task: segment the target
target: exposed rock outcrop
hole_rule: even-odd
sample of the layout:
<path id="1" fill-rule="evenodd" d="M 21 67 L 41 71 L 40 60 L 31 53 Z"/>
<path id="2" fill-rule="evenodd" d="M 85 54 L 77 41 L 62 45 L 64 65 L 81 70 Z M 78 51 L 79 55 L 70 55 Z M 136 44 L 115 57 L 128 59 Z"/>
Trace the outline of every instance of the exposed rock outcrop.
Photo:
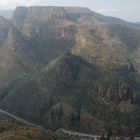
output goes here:
<path id="1" fill-rule="evenodd" d="M 126 83 L 121 82 L 117 80 L 115 81 L 113 81 L 109 83 L 96 85 L 95 88 L 98 94 L 104 98 L 107 102 L 118 103 L 122 102 L 123 101 L 130 101 L 132 103 L 136 103 L 136 95 L 134 94 L 134 90 Z"/>
<path id="2" fill-rule="evenodd" d="M 132 73 L 136 72 L 136 71 L 133 64 L 131 63 L 129 64 L 128 65 L 128 71 Z"/>
<path id="3" fill-rule="evenodd" d="M 13 19 L 15 23 L 19 23 L 24 22 L 24 20 L 28 21 L 35 20 L 39 20 L 43 22 L 44 21 L 53 20 L 57 20 L 68 19 L 73 20 L 77 18 L 86 15 L 84 16 L 88 15 L 92 15 L 94 13 L 90 11 L 90 10 L 86 8 L 72 7 L 66 7 L 68 8 L 63 7 L 47 6 L 42 7 L 40 6 L 34 6 L 30 7 L 17 7 L 14 13 Z"/>

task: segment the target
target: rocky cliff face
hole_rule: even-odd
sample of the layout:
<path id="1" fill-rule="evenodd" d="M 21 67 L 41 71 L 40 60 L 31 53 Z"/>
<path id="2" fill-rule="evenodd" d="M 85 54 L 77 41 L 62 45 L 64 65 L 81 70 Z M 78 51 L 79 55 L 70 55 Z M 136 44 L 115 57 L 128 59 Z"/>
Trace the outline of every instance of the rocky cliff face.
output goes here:
<path id="1" fill-rule="evenodd" d="M 86 15 L 84 16 L 88 15 L 92 15 L 92 13 L 89 9 L 85 8 L 67 7 L 68 8 L 62 7 L 55 7 L 51 6 L 45 7 L 37 6 L 39 7 L 28 7 L 30 8 L 23 7 L 19 7 L 15 10 L 13 19 L 17 21 L 17 22 L 21 21 L 23 22 L 25 20 L 30 20 L 35 19 L 33 20 L 38 20 L 38 17 L 40 21 L 55 20 L 65 19 L 67 18 L 72 19 L 76 19 L 80 17 Z"/>
<path id="2" fill-rule="evenodd" d="M 126 83 L 121 83 L 118 81 L 114 81 L 109 83 L 109 85 L 107 84 L 107 80 L 106 83 L 105 83 L 102 85 L 96 85 L 95 88 L 98 94 L 100 94 L 100 96 L 102 96 L 107 102 L 118 103 L 122 102 L 123 101 L 130 101 L 132 103 L 136 103 L 136 99 L 137 99 L 135 94 L 134 93 L 133 89 Z"/>

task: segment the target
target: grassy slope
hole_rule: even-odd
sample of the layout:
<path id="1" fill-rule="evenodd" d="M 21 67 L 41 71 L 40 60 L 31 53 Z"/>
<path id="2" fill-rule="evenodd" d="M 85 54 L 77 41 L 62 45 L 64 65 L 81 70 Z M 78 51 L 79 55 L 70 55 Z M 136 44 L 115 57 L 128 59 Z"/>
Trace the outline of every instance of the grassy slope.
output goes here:
<path id="1" fill-rule="evenodd" d="M 47 134 L 40 129 L 36 128 L 29 127 L 22 124 L 17 123 L 12 120 L 7 118 L 7 117 L 0 116 L 0 140 L 51 140 L 55 139 L 55 136 L 48 134 Z"/>

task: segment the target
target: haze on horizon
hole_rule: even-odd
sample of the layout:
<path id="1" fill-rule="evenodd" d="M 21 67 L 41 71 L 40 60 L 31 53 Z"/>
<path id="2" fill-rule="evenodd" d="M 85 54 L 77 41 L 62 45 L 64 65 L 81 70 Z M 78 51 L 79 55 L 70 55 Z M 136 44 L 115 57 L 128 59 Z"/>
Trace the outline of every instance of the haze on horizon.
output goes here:
<path id="1" fill-rule="evenodd" d="M 93 0 L 75 0 L 77 1 L 69 0 L 1 0 L 0 3 L 0 10 L 9 9 L 14 9 L 18 6 L 39 6 L 37 5 L 46 6 L 74 6 L 87 7 L 94 11 L 104 15 L 112 16 L 117 17 L 124 19 L 128 21 L 137 22 L 135 21 L 140 21 L 140 10 L 139 6 L 140 4 L 140 0 L 107 0 L 97 0 L 99 1 Z"/>

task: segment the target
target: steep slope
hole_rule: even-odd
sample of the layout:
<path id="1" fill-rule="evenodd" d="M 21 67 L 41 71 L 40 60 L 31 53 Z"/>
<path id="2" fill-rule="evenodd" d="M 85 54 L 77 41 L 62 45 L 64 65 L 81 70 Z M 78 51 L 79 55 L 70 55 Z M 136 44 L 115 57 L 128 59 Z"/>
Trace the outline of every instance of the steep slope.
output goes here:
<path id="1" fill-rule="evenodd" d="M 57 129 L 63 127 L 69 129 L 76 129 L 80 131 L 92 132 L 97 134 L 106 133 L 112 130 L 112 135 L 140 135 L 140 130 L 139 128 L 140 124 L 139 120 L 140 114 L 140 63 L 139 59 L 140 45 L 140 27 L 136 24 L 130 23 L 114 18 L 106 17 L 93 12 L 86 8 L 70 7 L 18 7 L 14 13 L 13 19 L 9 21 L 4 18 L 0 19 L 8 24 L 0 24 L 1 57 L 2 57 L 0 64 L 1 68 L 3 63 L 7 65 L 0 72 L 2 76 L 7 78 L 4 84 L 4 80 L 0 78 L 1 85 L 0 86 L 0 107 L 12 113 L 32 121 L 53 129 Z"/>
<path id="2" fill-rule="evenodd" d="M 5 86 L 9 84 L 10 82 L 11 81 L 15 79 L 28 71 L 28 69 L 30 69 L 29 65 L 28 68 L 26 66 L 29 59 L 28 58 L 28 53 L 27 53 L 26 52 L 27 45 L 28 46 L 26 42 L 18 30 L 13 26 L 12 22 L 2 17 L 0 17 L 0 54 L 0 70 L 0 89 Z M 25 57 L 25 52 L 27 55 Z M 23 67 L 24 64 L 24 68 Z"/>
<path id="3" fill-rule="evenodd" d="M 9 21 L 2 17 L 0 17 L 0 45 L 4 45 L 3 44 L 5 41 L 7 37 L 7 35 L 9 28 L 9 24 L 10 26 Z"/>
<path id="4" fill-rule="evenodd" d="M 98 18 L 96 19 L 92 17 L 85 17 L 81 19 L 80 20 L 80 27 L 79 31 L 76 35 L 76 43 L 75 41 L 76 46 L 73 50 L 73 53 L 81 56 L 91 63 L 93 63 L 102 66 L 102 68 L 109 67 L 112 65 L 112 67 L 120 65 L 123 65 L 130 62 L 132 60 L 134 64 L 135 59 L 133 59 L 134 53 L 138 51 L 139 47 L 140 30 L 138 29 L 133 28 L 133 26 L 129 27 L 125 26 L 120 23 L 114 24 L 106 22 L 101 22 Z M 84 26 L 84 28 L 81 27 Z"/>
<path id="5" fill-rule="evenodd" d="M 42 69 L 42 71 L 25 77 L 16 81 L 11 89 L 8 89 L 9 94 L 2 100 L 0 106 L 8 111 L 16 114 L 25 118 L 39 123 L 45 126 L 53 129 L 57 129 L 63 127 L 67 128 L 83 130 L 88 132 L 97 133 L 106 132 L 110 129 L 112 129 L 114 135 L 129 135 L 130 133 L 139 134 L 139 129 L 136 127 L 140 125 L 137 117 L 139 117 L 139 82 L 135 82 L 137 75 L 131 75 L 131 71 L 129 72 L 126 68 L 125 74 L 118 71 L 119 70 L 114 70 L 113 73 L 104 73 L 95 66 L 91 65 L 81 58 L 70 54 L 66 55 L 51 63 Z M 133 88 L 136 88 L 134 93 Z M 131 81 L 130 83 L 127 81 Z"/>

